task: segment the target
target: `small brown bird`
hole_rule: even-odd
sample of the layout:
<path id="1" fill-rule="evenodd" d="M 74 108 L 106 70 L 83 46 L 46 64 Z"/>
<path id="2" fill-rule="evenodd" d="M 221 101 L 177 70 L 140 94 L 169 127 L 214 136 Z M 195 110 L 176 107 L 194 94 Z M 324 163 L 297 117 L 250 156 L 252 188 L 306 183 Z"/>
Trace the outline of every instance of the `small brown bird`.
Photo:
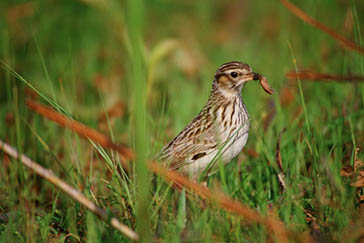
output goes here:
<path id="1" fill-rule="evenodd" d="M 207 103 L 196 117 L 171 141 L 163 148 L 160 155 L 160 159 L 166 162 L 166 166 L 173 170 L 177 169 L 184 173 L 196 178 L 206 169 L 210 170 L 219 159 L 225 163 L 229 162 L 241 152 L 247 141 L 249 129 L 249 118 L 248 113 L 241 96 L 241 91 L 245 83 L 251 80 L 260 80 L 263 76 L 257 73 L 253 72 L 251 67 L 244 63 L 238 61 L 234 61 L 223 64 L 219 67 L 215 74 L 211 92 Z"/>

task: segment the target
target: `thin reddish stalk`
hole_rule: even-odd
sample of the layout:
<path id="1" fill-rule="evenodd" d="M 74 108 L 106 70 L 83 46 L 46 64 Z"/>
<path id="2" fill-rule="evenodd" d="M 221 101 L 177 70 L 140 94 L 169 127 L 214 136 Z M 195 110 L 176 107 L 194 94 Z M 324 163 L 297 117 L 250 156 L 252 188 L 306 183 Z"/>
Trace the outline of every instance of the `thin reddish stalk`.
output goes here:
<path id="1" fill-rule="evenodd" d="M 345 76 L 336 75 L 321 73 L 316 72 L 308 70 L 297 71 L 291 71 L 286 73 L 285 76 L 288 79 L 297 80 L 295 79 L 299 78 L 303 80 L 314 81 L 318 80 L 323 81 L 327 81 L 348 82 L 362 82 L 364 81 L 364 77 L 362 76 L 355 75 Z"/>
<path id="2" fill-rule="evenodd" d="M 342 35 L 339 34 L 334 30 L 328 27 L 327 26 L 308 15 L 302 10 L 290 2 L 286 0 L 280 0 L 283 5 L 290 11 L 305 22 L 322 31 L 328 34 L 340 43 L 345 48 L 359 52 L 360 54 L 364 54 L 364 48 L 359 46 L 352 41 Z"/>
<path id="3" fill-rule="evenodd" d="M 124 160 L 129 160 L 134 158 L 135 156 L 134 152 L 125 145 L 117 144 L 113 143 L 111 139 L 103 134 L 93 129 L 88 127 L 81 123 L 71 119 L 59 113 L 53 109 L 43 105 L 37 103 L 30 100 L 26 100 L 26 104 L 30 109 L 47 118 L 55 122 L 64 127 L 68 127 L 69 128 L 80 136 L 84 138 L 88 138 L 100 144 L 101 146 L 109 148 L 118 152 L 122 158 L 123 167 L 127 168 L 127 162 Z"/>
<path id="4" fill-rule="evenodd" d="M 213 191 L 204 186 L 190 180 L 184 176 L 177 172 L 168 170 L 168 169 L 161 166 L 157 163 L 152 161 L 149 164 L 150 169 L 155 173 L 163 177 L 170 182 L 175 183 L 199 195 L 200 197 L 209 199 L 212 202 L 216 203 L 218 206 L 226 211 L 229 211 L 247 220 L 248 223 L 259 223 L 265 225 L 269 231 L 273 233 L 277 238 L 280 242 L 287 242 L 289 237 L 291 236 L 291 232 L 286 229 L 281 221 L 272 217 L 265 217 L 261 216 L 258 212 L 232 199 L 221 192 Z"/>

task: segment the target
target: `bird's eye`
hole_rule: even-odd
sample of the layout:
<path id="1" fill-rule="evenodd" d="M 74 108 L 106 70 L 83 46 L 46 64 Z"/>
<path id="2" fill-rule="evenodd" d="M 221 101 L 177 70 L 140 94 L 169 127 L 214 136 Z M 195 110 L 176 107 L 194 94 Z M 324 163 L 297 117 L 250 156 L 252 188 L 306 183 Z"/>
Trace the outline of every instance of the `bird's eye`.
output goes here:
<path id="1" fill-rule="evenodd" d="M 231 72 L 230 74 L 232 78 L 236 78 L 238 76 L 237 72 Z"/>

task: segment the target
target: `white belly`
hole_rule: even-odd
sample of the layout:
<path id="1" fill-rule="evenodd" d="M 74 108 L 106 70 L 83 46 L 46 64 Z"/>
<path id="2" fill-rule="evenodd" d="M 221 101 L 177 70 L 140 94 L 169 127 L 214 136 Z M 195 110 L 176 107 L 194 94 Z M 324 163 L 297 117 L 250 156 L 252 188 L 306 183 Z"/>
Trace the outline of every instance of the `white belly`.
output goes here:
<path id="1" fill-rule="evenodd" d="M 190 174 L 193 178 L 199 175 L 208 167 L 210 163 L 214 163 L 215 166 L 218 161 L 225 163 L 229 163 L 233 159 L 240 153 L 247 142 L 248 138 L 249 123 L 247 121 L 247 124 L 243 125 L 239 130 L 232 135 L 226 144 L 221 144 L 219 148 L 207 155 L 181 168 L 185 173 Z M 212 171 L 216 171 L 213 168 Z"/>
<path id="2" fill-rule="evenodd" d="M 236 139 L 232 138 L 231 140 L 227 145 L 222 155 L 222 160 L 224 163 L 228 163 L 233 159 L 241 152 L 243 148 L 246 144 L 248 139 L 248 135 L 249 125 L 246 125 L 241 128 L 242 132 L 238 132 L 238 135 L 234 138 Z"/>

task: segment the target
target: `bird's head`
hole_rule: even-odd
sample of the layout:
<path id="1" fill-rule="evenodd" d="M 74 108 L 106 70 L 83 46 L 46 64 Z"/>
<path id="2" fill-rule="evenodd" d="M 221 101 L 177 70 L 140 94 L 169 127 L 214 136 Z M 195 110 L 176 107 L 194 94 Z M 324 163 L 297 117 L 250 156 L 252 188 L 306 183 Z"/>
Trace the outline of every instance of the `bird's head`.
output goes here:
<path id="1" fill-rule="evenodd" d="M 216 72 L 215 75 L 214 85 L 216 85 L 218 89 L 220 89 L 224 92 L 235 94 L 238 93 L 240 94 L 242 88 L 247 81 L 254 80 L 259 80 L 261 76 L 260 74 L 253 72 L 251 67 L 244 63 L 237 61 L 232 61 L 234 62 L 229 62 L 221 65 Z"/>

